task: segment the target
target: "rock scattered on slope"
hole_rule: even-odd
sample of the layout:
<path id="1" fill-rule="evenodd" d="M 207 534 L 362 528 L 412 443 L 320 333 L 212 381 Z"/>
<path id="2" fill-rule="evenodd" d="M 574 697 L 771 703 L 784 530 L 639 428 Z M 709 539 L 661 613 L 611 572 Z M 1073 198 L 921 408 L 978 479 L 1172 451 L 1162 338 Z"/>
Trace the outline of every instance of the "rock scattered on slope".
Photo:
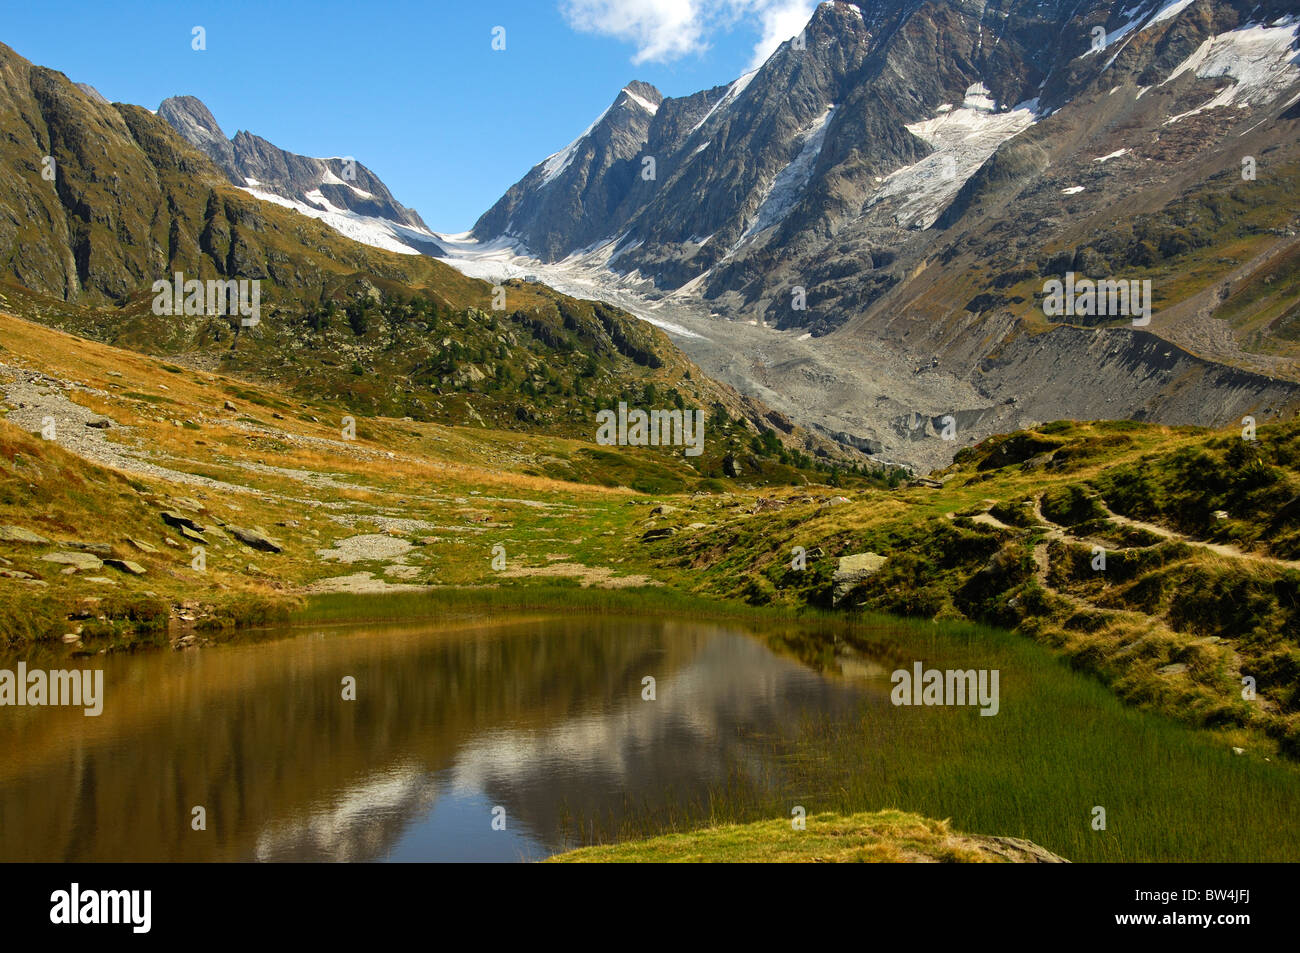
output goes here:
<path id="1" fill-rule="evenodd" d="M 104 561 L 104 565 L 122 572 L 134 575 L 142 575 L 146 574 L 145 568 L 134 561 L 122 559 L 108 559 Z"/>
<path id="2" fill-rule="evenodd" d="M 50 540 L 22 527 L 11 525 L 0 525 L 0 542 L 17 543 L 35 545 L 49 545 Z"/>
<path id="3" fill-rule="evenodd" d="M 272 553 L 282 553 L 283 547 L 277 542 L 258 529 L 248 529 L 230 524 L 225 525 L 225 531 L 247 546 L 256 550 Z"/>
<path id="4" fill-rule="evenodd" d="M 67 565 L 77 571 L 91 571 L 101 569 L 104 563 L 99 557 L 90 553 L 74 551 L 66 551 L 47 554 L 41 557 L 43 561 Z"/>
<path id="5" fill-rule="evenodd" d="M 189 529 L 197 533 L 201 533 L 205 531 L 206 527 L 181 513 L 171 510 L 162 511 L 160 515 L 164 523 L 181 530 Z"/>
<path id="6" fill-rule="evenodd" d="M 841 557 L 832 579 L 833 587 L 833 603 L 837 604 L 855 587 L 880 570 L 887 561 L 886 557 L 871 552 Z"/>

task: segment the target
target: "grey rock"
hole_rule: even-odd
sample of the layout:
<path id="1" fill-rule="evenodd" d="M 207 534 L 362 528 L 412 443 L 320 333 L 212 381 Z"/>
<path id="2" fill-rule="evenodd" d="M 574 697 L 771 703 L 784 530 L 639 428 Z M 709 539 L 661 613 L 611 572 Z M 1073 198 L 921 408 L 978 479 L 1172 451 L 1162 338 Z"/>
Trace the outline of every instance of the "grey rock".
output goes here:
<path id="1" fill-rule="evenodd" d="M 146 569 L 142 566 L 134 561 L 121 559 L 108 559 L 103 562 L 109 567 L 128 574 L 135 575 L 142 575 L 146 574 Z"/>
<path id="2" fill-rule="evenodd" d="M 248 547 L 261 551 L 272 553 L 282 553 L 283 547 L 277 542 L 258 529 L 247 529 L 230 524 L 225 527 L 227 532 Z"/>
<path id="3" fill-rule="evenodd" d="M 320 207 L 307 193 L 318 190 L 329 203 L 363 215 L 385 219 L 399 225 L 429 230 L 417 212 L 400 204 L 381 180 L 363 164 L 338 158 L 314 158 L 289 152 L 256 135 L 242 130 L 229 140 L 212 114 L 200 100 L 190 95 L 166 98 L 159 106 L 158 115 L 169 123 L 180 135 L 209 156 L 237 187 L 246 187 L 248 178 L 256 179 L 259 190 Z M 430 239 L 428 253 L 437 254 L 443 250 Z"/>
<path id="4" fill-rule="evenodd" d="M 109 543 L 93 542 L 71 541 L 63 541 L 59 545 L 84 552 L 91 553 L 101 558 L 111 557 L 113 553 L 112 547 Z"/>
<path id="5" fill-rule="evenodd" d="M 103 562 L 99 557 L 93 554 L 84 552 L 69 551 L 46 554 L 40 558 L 48 562 L 66 565 L 75 571 L 93 571 L 102 568 Z"/>
<path id="6" fill-rule="evenodd" d="M 887 561 L 887 557 L 869 552 L 842 557 L 839 559 L 837 568 L 832 578 L 832 603 L 838 605 L 852 589 L 879 571 Z"/>
<path id="7" fill-rule="evenodd" d="M 50 540 L 22 527 L 11 525 L 0 525 L 0 542 L 34 545 L 48 545 Z"/>
<path id="8" fill-rule="evenodd" d="M 206 531 L 206 527 L 198 523 L 190 517 L 178 512 L 177 511 L 163 511 L 160 515 L 164 523 L 177 529 L 187 529 L 197 533 L 201 533 Z"/>

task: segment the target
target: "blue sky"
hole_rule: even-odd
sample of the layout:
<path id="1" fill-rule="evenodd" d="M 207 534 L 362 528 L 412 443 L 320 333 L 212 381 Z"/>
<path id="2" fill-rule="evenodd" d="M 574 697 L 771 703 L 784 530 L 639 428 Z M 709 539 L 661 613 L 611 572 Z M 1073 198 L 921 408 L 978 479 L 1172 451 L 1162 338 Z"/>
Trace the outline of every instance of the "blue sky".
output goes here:
<path id="1" fill-rule="evenodd" d="M 288 150 L 315 156 L 352 155 L 378 173 L 400 201 L 417 209 L 432 228 L 443 232 L 464 230 L 531 166 L 578 136 L 632 78 L 651 82 L 667 95 L 681 95 L 733 80 L 803 26 L 814 4 L 809 0 L 514 0 L 462 2 L 325 2 L 224 0 L 213 2 L 48 2 L 7 4 L 0 39 L 29 60 L 95 86 L 109 99 L 155 108 L 167 95 L 194 94 L 208 105 L 228 136 L 244 128 Z M 192 50 L 193 27 L 206 30 L 206 51 Z M 505 26 L 505 51 L 492 50 L 492 30 Z"/>

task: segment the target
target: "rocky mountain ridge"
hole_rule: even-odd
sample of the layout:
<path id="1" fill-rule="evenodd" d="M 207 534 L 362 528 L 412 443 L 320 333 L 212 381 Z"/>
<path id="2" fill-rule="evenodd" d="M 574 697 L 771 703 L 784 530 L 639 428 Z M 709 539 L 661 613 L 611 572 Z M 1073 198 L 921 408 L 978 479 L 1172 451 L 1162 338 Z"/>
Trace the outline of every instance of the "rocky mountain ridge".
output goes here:
<path id="1" fill-rule="evenodd" d="M 400 204 L 375 173 L 351 157 L 312 158 L 289 152 L 260 137 L 242 130 L 229 140 L 207 107 L 193 95 L 166 98 L 156 110 L 184 139 L 210 157 L 233 184 L 260 198 L 276 202 L 321 219 L 348 237 L 390 250 L 434 254 L 442 252 L 417 212 Z"/>
<path id="2" fill-rule="evenodd" d="M 787 41 L 754 74 L 683 100 L 661 98 L 655 112 L 619 123 L 620 138 L 598 132 L 615 110 L 567 149 L 563 175 L 548 178 L 543 161 L 481 218 L 470 235 L 447 243 L 451 264 L 482 277 L 531 271 L 560 287 L 606 297 L 665 327 L 688 330 L 677 339 L 706 369 L 799 419 L 922 466 L 942 464 L 955 447 L 917 438 L 916 419 L 961 418 L 959 445 L 1065 413 L 1208 424 L 1293 413 L 1300 391 L 1300 246 L 1297 242 L 1300 120 L 1300 3 L 1221 0 L 910 2 L 822 3 L 800 38 Z M 1045 283 L 1067 274 L 1152 281 L 1153 320 L 1135 327 L 1132 314 L 1050 319 L 1041 307 Z M 623 178 L 605 173 L 598 204 L 585 191 L 592 169 L 621 169 Z M 630 174 L 654 158 L 654 179 Z M 1212 381 L 1238 382 L 1215 395 Z"/>

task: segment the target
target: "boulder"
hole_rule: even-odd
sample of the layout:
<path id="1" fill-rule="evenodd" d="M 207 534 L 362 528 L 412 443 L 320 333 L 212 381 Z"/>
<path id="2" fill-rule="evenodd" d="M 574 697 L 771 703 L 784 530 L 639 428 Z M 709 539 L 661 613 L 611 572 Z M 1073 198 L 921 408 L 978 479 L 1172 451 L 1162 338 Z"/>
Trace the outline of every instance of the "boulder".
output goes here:
<path id="1" fill-rule="evenodd" d="M 655 540 L 667 538 L 677 534 L 678 530 L 674 527 L 664 527 L 666 528 L 652 529 L 648 530 L 642 535 L 641 539 L 645 541 Z"/>
<path id="2" fill-rule="evenodd" d="M 282 553 L 282 546 L 258 529 L 248 529 L 229 524 L 224 529 L 245 545 L 256 550 L 272 553 Z"/>
<path id="3" fill-rule="evenodd" d="M 12 525 L 0 525 L 0 542 L 36 545 L 48 545 L 51 541 L 24 528 Z"/>
<path id="4" fill-rule="evenodd" d="M 135 548 L 141 552 L 148 553 L 157 553 L 158 549 L 150 544 L 141 540 L 131 537 L 127 537 L 127 541 Z"/>
<path id="5" fill-rule="evenodd" d="M 108 559 L 103 562 L 107 566 L 122 572 L 134 575 L 142 575 L 146 574 L 145 568 L 139 564 L 130 560 L 118 559 Z"/>
<path id="6" fill-rule="evenodd" d="M 887 561 L 887 557 L 870 552 L 841 557 L 832 579 L 833 587 L 833 604 L 837 604 L 854 588 L 880 570 Z"/>
<path id="7" fill-rule="evenodd" d="M 188 529 L 198 533 L 204 532 L 206 528 L 204 525 L 198 523 L 191 518 L 181 513 L 171 510 L 161 511 L 161 519 L 168 525 L 181 530 Z"/>
<path id="8" fill-rule="evenodd" d="M 72 551 L 65 551 L 48 554 L 41 557 L 44 561 L 67 565 L 75 571 L 91 571 L 100 569 L 103 565 L 102 559 L 91 553 Z"/>
<path id="9" fill-rule="evenodd" d="M 111 557 L 113 553 L 111 545 L 107 543 L 72 541 L 62 541 L 59 545 L 68 548 L 90 553 L 103 558 Z"/>

